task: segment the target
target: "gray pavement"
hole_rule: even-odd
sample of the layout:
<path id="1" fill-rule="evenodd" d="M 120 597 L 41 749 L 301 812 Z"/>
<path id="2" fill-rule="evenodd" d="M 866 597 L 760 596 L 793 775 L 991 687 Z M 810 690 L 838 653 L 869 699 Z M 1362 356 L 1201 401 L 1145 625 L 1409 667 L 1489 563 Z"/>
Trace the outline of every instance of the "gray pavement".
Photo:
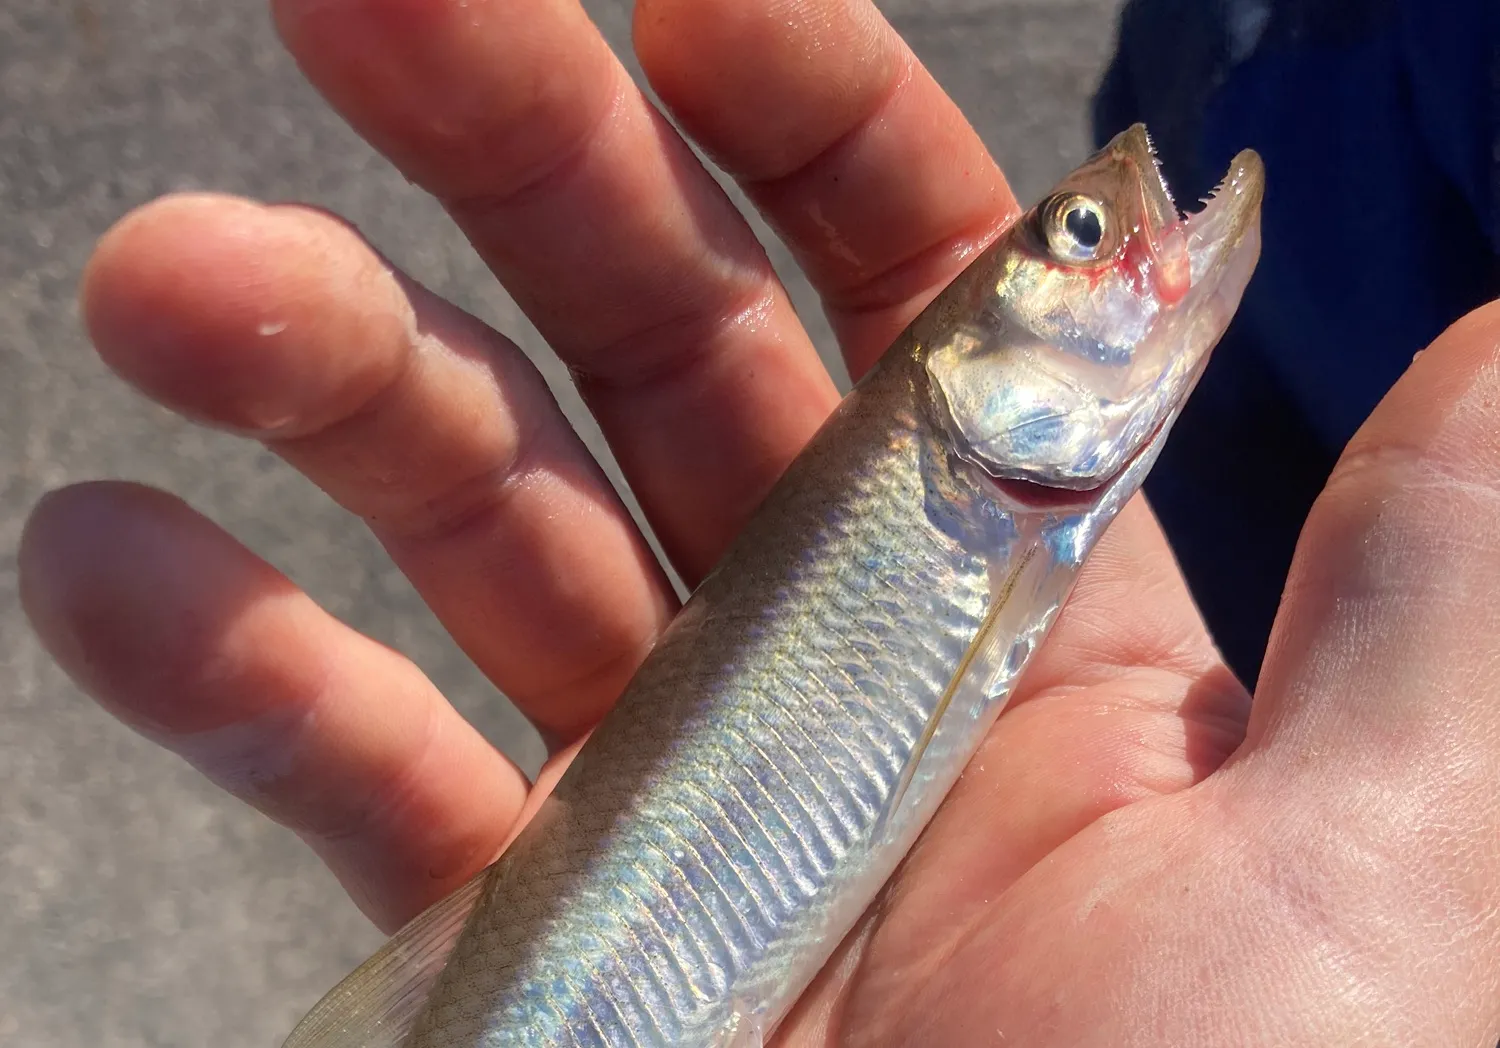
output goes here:
<path id="1" fill-rule="evenodd" d="M 418 278 L 513 336 L 541 363 L 564 405 L 601 456 L 598 438 L 541 342 L 437 208 L 345 129 L 302 79 L 275 39 L 263 4 L 173 0 L 6 0 L 0 7 L 0 1046 L 34 1048 L 193 1046 L 274 1048 L 301 1012 L 377 943 L 377 936 L 293 836 L 218 794 L 180 763 L 120 727 L 77 694 L 30 638 L 15 597 L 15 546 L 26 511 L 51 486 L 102 476 L 138 479 L 177 492 L 290 574 L 335 614 L 414 657 L 494 742 L 531 766 L 540 750 L 521 719 L 460 655 L 363 528 L 272 457 L 240 441 L 199 431 L 142 402 L 103 369 L 89 351 L 73 304 L 77 277 L 95 239 L 125 211 L 166 191 L 203 188 L 314 202 L 344 213 Z M 1111 46 L 1116 0 L 885 0 L 881 6 L 979 127 L 1025 200 L 1086 152 L 1085 103 Z M 827 354 L 832 347 L 806 286 L 773 244 L 774 256 Z M 628 5 L 595 0 L 589 6 L 616 46 L 628 47 Z"/>

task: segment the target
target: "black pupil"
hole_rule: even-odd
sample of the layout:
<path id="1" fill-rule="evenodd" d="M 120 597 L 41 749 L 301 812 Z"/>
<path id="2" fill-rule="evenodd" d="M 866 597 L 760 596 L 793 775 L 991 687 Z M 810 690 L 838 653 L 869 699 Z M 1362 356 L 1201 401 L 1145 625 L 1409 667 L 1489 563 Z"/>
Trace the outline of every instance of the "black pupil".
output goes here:
<path id="1" fill-rule="evenodd" d="M 1068 232 L 1081 247 L 1088 249 L 1097 248 L 1102 240 L 1103 231 L 1100 216 L 1092 209 L 1079 206 L 1069 210 L 1064 217 L 1064 225 Z"/>

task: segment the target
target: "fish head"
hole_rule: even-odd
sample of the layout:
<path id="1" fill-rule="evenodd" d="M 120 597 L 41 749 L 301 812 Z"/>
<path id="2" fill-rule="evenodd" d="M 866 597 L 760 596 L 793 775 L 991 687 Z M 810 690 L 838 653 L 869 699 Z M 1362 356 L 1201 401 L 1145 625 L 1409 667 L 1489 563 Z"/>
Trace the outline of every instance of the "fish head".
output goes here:
<path id="1" fill-rule="evenodd" d="M 1177 413 L 1238 306 L 1259 255 L 1259 216 L 1264 178 L 1262 163 L 1253 151 L 1242 152 L 1197 215 L 1178 213 L 1143 125 L 1124 131 L 1067 177 L 1041 203 L 1017 220 L 956 284 L 936 314 L 956 319 L 939 323 L 927 344 L 926 365 L 935 399 L 958 453 L 996 477 L 1073 490 L 1093 489 L 1115 476 Z"/>

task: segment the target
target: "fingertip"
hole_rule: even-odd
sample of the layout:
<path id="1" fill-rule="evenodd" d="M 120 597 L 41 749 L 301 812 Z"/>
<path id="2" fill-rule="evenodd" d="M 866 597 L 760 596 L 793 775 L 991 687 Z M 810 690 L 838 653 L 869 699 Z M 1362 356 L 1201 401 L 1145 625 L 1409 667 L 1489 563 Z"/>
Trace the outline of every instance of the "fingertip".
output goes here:
<path id="1" fill-rule="evenodd" d="M 18 546 L 18 586 L 21 605 L 46 642 L 62 635 L 65 623 L 80 606 L 94 601 L 102 582 L 106 591 L 114 580 L 106 569 L 118 563 L 114 557 L 102 556 L 101 538 L 107 535 L 111 548 L 137 555 L 130 513 L 121 513 L 122 504 L 178 502 L 170 495 L 128 482 L 96 481 L 55 489 L 43 495 L 25 521 Z M 135 556 L 127 556 L 125 566 L 136 562 Z"/>
<path id="2" fill-rule="evenodd" d="M 22 609 L 44 647 L 69 671 L 74 660 L 68 643 L 69 633 L 65 628 L 74 575 L 71 560 L 61 554 L 70 544 L 71 507 L 81 496 L 75 487 L 48 491 L 36 504 L 24 522 L 17 549 L 18 597 Z"/>
<path id="3" fill-rule="evenodd" d="M 132 270 L 146 265 L 154 278 L 158 271 L 192 272 L 201 260 L 203 235 L 208 236 L 255 218 L 264 209 L 262 205 L 243 198 L 218 193 L 180 193 L 161 197 L 130 210 L 102 235 L 83 271 L 79 292 L 80 306 L 92 334 L 97 324 L 108 332 L 114 315 L 125 310 L 138 287 L 131 282 Z"/>
<path id="4" fill-rule="evenodd" d="M 1471 384 L 1487 367 L 1492 369 L 1500 349 L 1500 299 L 1488 303 L 1459 318 L 1447 327 L 1429 346 L 1414 355 L 1411 366 L 1392 390 L 1399 396 L 1414 383 L 1431 384 L 1445 392 Z"/>
<path id="5" fill-rule="evenodd" d="M 1488 350 L 1493 350 L 1500 341 L 1500 298 L 1482 305 L 1455 321 L 1440 337 L 1439 341 L 1453 339 L 1471 343 L 1476 343 Z"/>
<path id="6" fill-rule="evenodd" d="M 258 435 L 283 435 L 324 424 L 389 380 L 410 327 L 410 307 L 396 278 L 348 225 L 320 211 L 294 206 L 271 206 L 218 194 L 184 194 L 162 198 L 129 214 L 103 237 L 83 276 L 80 298 L 85 323 L 102 359 L 112 370 L 160 403 L 200 421 Z"/>
<path id="7" fill-rule="evenodd" d="M 146 730 L 184 714 L 172 701 L 182 680 L 200 674 L 203 653 L 253 606 L 298 593 L 292 584 L 175 496 L 136 483 L 101 481 L 62 488 L 41 498 L 24 526 L 18 557 L 20 602 L 42 644 L 79 686 L 123 720 Z"/>
<path id="8" fill-rule="evenodd" d="M 1387 393 L 1347 445 L 1333 476 L 1335 482 L 1374 459 L 1394 451 L 1428 459 L 1459 475 L 1477 469 L 1500 472 L 1500 427 L 1496 427 L 1496 410 L 1500 405 L 1500 303 L 1499 299 L 1470 312 L 1450 325 L 1425 349 L 1416 354 L 1410 367 Z"/>
<path id="9" fill-rule="evenodd" d="M 276 570 L 174 496 L 135 484 L 102 482 L 61 489 L 41 499 L 25 526 L 19 554 L 22 603 L 47 648 L 79 686 L 119 720 L 184 758 L 213 781 L 312 841 L 370 914 L 388 928 L 454 887 L 493 855 L 525 798 L 526 780 L 451 708 L 412 663 L 330 617 Z"/>

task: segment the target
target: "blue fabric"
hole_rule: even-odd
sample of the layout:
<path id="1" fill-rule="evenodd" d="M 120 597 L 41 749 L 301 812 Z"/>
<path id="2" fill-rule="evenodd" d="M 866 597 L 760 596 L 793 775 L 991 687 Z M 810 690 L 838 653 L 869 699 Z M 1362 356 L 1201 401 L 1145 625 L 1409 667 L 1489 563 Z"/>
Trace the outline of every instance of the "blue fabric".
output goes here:
<path id="1" fill-rule="evenodd" d="M 1455 319 L 1500 292 L 1500 5 L 1493 0 L 1130 0 L 1122 14 L 1117 51 L 1095 100 L 1095 132 L 1101 142 L 1136 119 L 1151 127 L 1169 179 L 1183 202 L 1212 188 L 1237 150 L 1249 146 L 1263 154 L 1268 172 L 1261 261 L 1238 317 L 1215 355 L 1147 487 L 1220 648 L 1247 683 L 1254 681 L 1297 534 L 1341 448 L 1417 353 Z"/>

